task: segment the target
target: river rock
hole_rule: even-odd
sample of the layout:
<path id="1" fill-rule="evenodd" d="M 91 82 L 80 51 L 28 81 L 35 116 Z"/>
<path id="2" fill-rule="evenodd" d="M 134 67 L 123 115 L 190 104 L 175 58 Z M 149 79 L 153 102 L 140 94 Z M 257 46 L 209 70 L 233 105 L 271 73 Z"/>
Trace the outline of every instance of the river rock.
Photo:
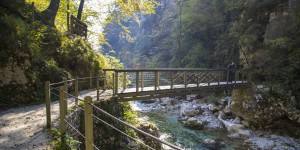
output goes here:
<path id="1" fill-rule="evenodd" d="M 179 100 L 175 99 L 171 99 L 170 102 L 171 105 L 175 105 L 179 104 Z"/>
<path id="2" fill-rule="evenodd" d="M 233 96 L 232 102 L 230 106 L 230 111 L 238 116 L 242 117 L 242 118 L 247 121 L 252 125 L 250 126 L 261 127 L 266 127 L 273 124 L 274 121 L 277 121 L 283 119 L 281 118 L 286 118 L 286 114 L 287 110 L 292 110 L 290 109 L 296 107 L 294 106 L 290 106 L 291 104 L 295 105 L 294 104 L 291 99 L 287 99 L 279 96 L 271 95 L 273 96 L 264 97 L 261 99 L 257 99 L 253 97 L 253 91 L 250 89 L 236 89 L 234 90 L 233 91 Z"/>
<path id="3" fill-rule="evenodd" d="M 241 123 L 246 127 L 250 127 L 250 125 L 248 121 L 244 120 L 242 120 Z"/>
<path id="4" fill-rule="evenodd" d="M 186 116 L 182 117 L 181 117 L 177 120 L 181 122 L 186 121 L 190 118 Z"/>
<path id="5" fill-rule="evenodd" d="M 245 139 L 247 139 L 252 136 L 252 132 L 249 130 L 240 130 L 238 133 L 240 138 Z"/>
<path id="6" fill-rule="evenodd" d="M 205 123 L 206 125 L 206 122 L 202 122 L 198 121 L 195 117 L 192 117 L 190 118 L 186 121 L 183 122 L 183 125 L 190 128 L 197 129 L 203 129 L 204 125 Z"/>
<path id="7" fill-rule="evenodd" d="M 236 117 L 233 122 L 235 124 L 241 124 L 241 118 L 240 117 Z"/>
<path id="8" fill-rule="evenodd" d="M 184 113 L 185 116 L 192 117 L 196 116 L 200 113 L 199 110 L 193 109 L 189 109 L 191 110 L 185 110 Z"/>
<path id="9" fill-rule="evenodd" d="M 220 109 L 220 107 L 218 107 L 213 104 L 209 104 L 208 106 L 210 111 L 212 111 L 214 113 L 219 111 Z"/>
<path id="10" fill-rule="evenodd" d="M 203 146 L 212 150 L 217 150 L 225 146 L 221 143 L 217 141 L 210 139 L 205 139 L 203 143 Z"/>
<path id="11" fill-rule="evenodd" d="M 155 103 L 156 101 L 156 99 L 149 99 L 147 100 L 143 100 L 139 102 L 149 104 L 151 103 Z"/>

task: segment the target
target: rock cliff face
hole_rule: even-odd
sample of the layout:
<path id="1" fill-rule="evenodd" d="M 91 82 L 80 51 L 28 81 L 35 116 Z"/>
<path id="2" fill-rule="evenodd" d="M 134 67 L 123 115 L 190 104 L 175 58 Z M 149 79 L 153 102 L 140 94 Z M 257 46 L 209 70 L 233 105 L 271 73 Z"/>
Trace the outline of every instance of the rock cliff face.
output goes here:
<path id="1" fill-rule="evenodd" d="M 275 86 L 279 88 L 273 90 L 284 95 L 291 94 L 295 97 L 298 109 L 300 108 L 300 66 L 300 51 L 299 47 L 300 39 L 300 1 L 294 0 L 277 0 L 271 1 L 249 0 L 230 0 L 226 1 L 216 0 L 193 0 L 179 1 L 158 0 L 161 4 L 157 9 L 157 14 L 150 16 L 141 17 L 141 23 L 140 27 L 135 23 L 129 22 L 123 23 L 129 28 L 132 33 L 132 42 L 128 42 L 118 36 L 122 29 L 114 24 L 107 25 L 105 29 L 110 46 L 103 47 L 103 51 L 119 58 L 129 67 L 168 67 L 225 68 L 228 63 L 232 61 L 236 62 L 238 68 L 252 68 L 259 69 L 254 72 L 253 79 L 255 80 L 271 82 Z M 116 53 L 109 53 L 112 49 Z"/>
<path id="2" fill-rule="evenodd" d="M 300 137 L 300 129 L 298 128 L 300 124 L 300 111 L 296 107 L 296 102 L 293 96 L 289 99 L 285 97 L 281 97 L 278 95 L 267 95 L 255 94 L 252 89 L 238 89 L 233 91 L 232 101 L 229 108 L 231 112 L 242 118 L 246 121 L 252 126 L 258 128 L 265 128 L 282 129 L 282 128 L 286 129 L 289 134 L 296 137 Z"/>
<path id="3" fill-rule="evenodd" d="M 85 39 L 78 37 L 68 37 L 65 35 L 61 35 L 57 29 L 41 23 L 37 18 L 33 22 L 32 15 L 32 6 L 27 3 L 23 0 L 13 1 L 9 1 L 5 0 L 0 2 L 0 86 L 0 109 L 5 108 L 14 107 L 28 103 L 44 101 L 44 86 L 45 81 L 56 82 L 62 81 L 63 77 L 70 78 L 74 75 L 79 76 L 87 76 L 90 71 L 96 72 L 106 64 L 106 60 L 103 55 L 92 50 L 90 43 Z M 38 15 L 39 11 L 36 11 L 36 15 Z"/>

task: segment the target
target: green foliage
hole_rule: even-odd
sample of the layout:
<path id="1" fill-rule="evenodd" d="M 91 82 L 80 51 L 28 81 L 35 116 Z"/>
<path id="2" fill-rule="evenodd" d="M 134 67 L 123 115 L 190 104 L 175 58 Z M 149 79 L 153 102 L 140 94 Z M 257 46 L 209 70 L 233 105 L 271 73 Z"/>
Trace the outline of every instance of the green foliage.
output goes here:
<path id="1" fill-rule="evenodd" d="M 51 129 L 50 131 L 52 138 L 51 144 L 53 149 L 54 150 L 63 150 L 61 149 L 68 150 L 76 150 L 76 146 L 82 142 L 80 142 L 78 141 L 73 139 L 72 137 L 68 136 L 65 137 L 65 142 L 62 142 L 61 139 L 61 133 L 58 129 L 54 128 L 55 129 Z"/>

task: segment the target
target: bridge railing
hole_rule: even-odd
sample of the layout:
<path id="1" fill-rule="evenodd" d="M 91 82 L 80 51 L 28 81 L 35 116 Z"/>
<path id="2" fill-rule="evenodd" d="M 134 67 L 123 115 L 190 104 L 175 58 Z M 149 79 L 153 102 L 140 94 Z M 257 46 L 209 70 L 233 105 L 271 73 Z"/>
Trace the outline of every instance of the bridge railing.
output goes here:
<path id="1" fill-rule="evenodd" d="M 89 87 L 93 89 L 96 84 L 97 100 L 95 101 L 99 101 L 99 84 L 100 78 L 106 80 L 106 74 L 102 75 L 102 71 L 98 73 L 97 76 L 93 76 L 93 73 L 91 72 L 89 77 L 85 77 L 72 79 L 68 80 L 65 78 L 60 82 L 54 83 L 50 83 L 48 80 L 45 85 L 46 99 L 46 108 L 47 128 L 50 128 L 51 122 L 50 103 L 51 95 L 55 95 L 59 100 L 59 124 L 61 140 L 62 143 L 68 145 L 71 149 L 78 148 L 78 145 L 71 145 L 66 142 L 67 132 L 72 132 L 73 137 L 76 136 L 75 140 L 76 139 L 81 138 L 83 142 L 78 144 L 84 143 L 87 150 L 94 149 L 100 150 L 94 143 L 94 120 L 96 120 L 118 132 L 124 136 L 139 143 L 148 149 L 154 149 L 139 139 L 131 136 L 121 129 L 118 128 L 120 124 L 137 132 L 141 134 L 158 142 L 158 143 L 166 145 L 173 149 L 180 150 L 183 149 L 175 145 L 162 140 L 148 133 L 143 131 L 128 123 L 110 114 L 94 104 L 94 100 L 89 96 L 85 97 L 84 99 L 79 97 L 79 89 L 80 83 L 89 82 Z M 75 99 L 75 103 L 73 106 L 80 111 L 84 112 L 84 129 L 80 129 L 80 125 L 79 125 L 66 116 L 71 113 L 69 113 L 70 106 L 68 106 L 70 101 L 69 97 Z M 99 115 L 96 115 L 95 111 L 113 120 L 116 125 L 111 124 L 102 119 Z M 74 88 L 74 94 L 72 94 L 70 88 Z M 77 103 L 81 100 L 83 106 Z"/>
<path id="2" fill-rule="evenodd" d="M 104 74 L 109 71 L 113 72 L 111 77 L 113 85 L 113 94 L 116 95 L 120 93 L 126 92 L 125 90 L 131 88 L 135 88 L 135 90 L 127 92 L 136 92 L 137 93 L 143 91 L 147 88 L 156 91 L 161 89 L 160 88 L 167 89 L 190 88 L 202 86 L 213 86 L 228 85 L 233 83 L 238 84 L 242 84 L 251 80 L 251 70 L 235 69 L 231 70 L 225 69 L 201 69 L 197 68 L 189 69 L 179 69 L 161 68 L 156 69 L 104 69 Z M 228 79 L 230 71 L 233 75 L 233 80 L 230 82 Z"/>

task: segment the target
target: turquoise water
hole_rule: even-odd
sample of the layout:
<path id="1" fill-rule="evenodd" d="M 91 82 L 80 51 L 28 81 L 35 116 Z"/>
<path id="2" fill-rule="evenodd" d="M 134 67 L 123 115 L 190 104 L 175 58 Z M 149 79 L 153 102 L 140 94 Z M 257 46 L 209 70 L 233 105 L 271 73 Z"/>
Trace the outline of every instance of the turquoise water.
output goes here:
<path id="1" fill-rule="evenodd" d="M 231 139 L 227 136 L 227 132 L 224 130 L 215 129 L 205 130 L 195 130 L 184 127 L 179 121 L 178 123 L 178 117 L 179 117 L 177 113 L 166 113 L 159 111 L 155 111 L 157 112 L 152 112 L 144 113 L 140 114 L 140 115 L 149 117 L 150 121 L 154 122 L 154 123 L 159 129 L 162 135 L 164 133 L 170 135 L 167 139 L 163 139 L 165 140 L 176 145 L 187 149 L 198 150 L 209 149 L 204 147 L 203 148 L 202 144 L 205 139 L 211 139 L 219 141 L 225 145 L 221 150 L 248 149 L 243 146 L 243 140 L 235 139 Z"/>

